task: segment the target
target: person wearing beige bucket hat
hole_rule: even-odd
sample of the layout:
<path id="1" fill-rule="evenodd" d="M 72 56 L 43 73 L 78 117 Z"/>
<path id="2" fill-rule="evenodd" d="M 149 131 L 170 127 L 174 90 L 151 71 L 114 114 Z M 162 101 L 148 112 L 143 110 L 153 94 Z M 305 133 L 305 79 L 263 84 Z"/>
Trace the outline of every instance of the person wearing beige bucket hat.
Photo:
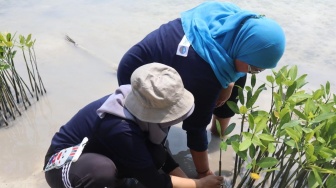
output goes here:
<path id="1" fill-rule="evenodd" d="M 72 187 L 83 188 L 115 188 L 138 187 L 144 186 L 148 188 L 169 188 L 173 187 L 194 188 L 217 188 L 221 186 L 223 178 L 218 176 L 212 175 L 199 179 L 189 179 L 175 161 L 162 143 L 166 137 L 169 127 L 182 121 L 191 115 L 194 109 L 194 97 L 189 91 L 185 89 L 181 77 L 174 68 L 158 63 L 152 63 L 140 67 L 131 75 L 131 84 L 119 86 L 115 92 L 90 103 L 80 110 L 64 125 L 55 134 L 45 157 L 44 167 L 46 182 L 53 188 L 68 188 Z"/>
<path id="2" fill-rule="evenodd" d="M 140 70 L 134 72 L 131 77 L 132 92 L 126 97 L 125 105 L 128 110 L 141 121 L 157 123 L 165 123 L 176 120 L 182 115 L 187 114 L 194 102 L 194 97 L 189 91 L 185 89 L 180 76 L 173 68 L 159 63 L 152 63 L 154 64 L 141 67 Z"/>

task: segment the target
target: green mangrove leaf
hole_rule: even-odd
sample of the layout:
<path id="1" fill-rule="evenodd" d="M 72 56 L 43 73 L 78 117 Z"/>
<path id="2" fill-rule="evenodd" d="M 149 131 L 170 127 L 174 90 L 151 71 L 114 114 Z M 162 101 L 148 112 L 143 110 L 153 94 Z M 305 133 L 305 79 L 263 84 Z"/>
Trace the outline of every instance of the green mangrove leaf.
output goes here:
<path id="1" fill-rule="evenodd" d="M 288 72 L 288 75 L 291 80 L 295 80 L 297 76 L 298 70 L 297 66 L 295 65 L 291 67 Z"/>
<path id="2" fill-rule="evenodd" d="M 272 84 L 273 84 L 275 80 L 273 76 L 269 75 L 267 77 L 266 75 L 266 80 Z"/>
<path id="3" fill-rule="evenodd" d="M 262 89 L 257 89 L 256 91 L 251 97 L 247 98 L 246 108 L 247 106 L 247 108 L 251 108 L 254 104 L 258 98 L 260 93 L 264 90 Z"/>
<path id="4" fill-rule="evenodd" d="M 304 120 L 308 121 L 308 117 L 300 111 L 296 109 L 293 109 L 293 112 L 300 118 Z"/>
<path id="5" fill-rule="evenodd" d="M 286 86 L 289 87 L 292 85 L 294 85 L 292 84 L 296 81 L 290 80 L 286 80 L 282 83 Z"/>
<path id="6" fill-rule="evenodd" d="M 285 75 L 287 72 L 286 68 L 284 66 L 281 70 L 276 73 L 275 78 L 277 85 L 281 86 L 285 81 L 286 80 Z"/>
<path id="7" fill-rule="evenodd" d="M 313 145 L 309 143 L 310 144 L 306 145 L 306 154 L 305 152 L 306 158 L 307 158 L 309 162 L 314 162 L 318 159 L 316 158 L 318 157 L 314 156 L 314 147 Z"/>
<path id="8" fill-rule="evenodd" d="M 310 124 L 319 123 L 322 121 L 329 119 L 335 116 L 336 116 L 336 112 L 331 112 L 327 113 L 324 113 L 318 116 L 313 120 L 310 122 Z"/>
<path id="9" fill-rule="evenodd" d="M 243 137 L 246 139 L 252 139 L 253 135 L 251 132 L 242 132 Z"/>
<path id="10" fill-rule="evenodd" d="M 329 176 L 326 182 L 326 187 L 331 188 L 336 188 L 336 177 L 334 176 Z"/>
<path id="11" fill-rule="evenodd" d="M 273 111 L 274 116 L 278 119 L 280 118 L 280 113 L 277 111 Z"/>
<path id="12" fill-rule="evenodd" d="M 286 107 L 284 108 L 280 111 L 280 119 L 282 119 L 285 115 L 289 113 L 290 110 L 288 110 L 290 109 Z"/>
<path id="13" fill-rule="evenodd" d="M 259 120 L 261 121 L 257 121 L 255 128 L 255 131 L 253 132 L 258 133 L 263 130 L 267 127 L 267 120 L 269 119 L 263 118 L 261 119 Z M 258 116 L 257 118 L 261 118 L 262 117 Z"/>
<path id="14" fill-rule="evenodd" d="M 306 133 L 305 137 L 305 141 L 308 142 L 312 139 L 314 135 L 314 131 L 312 132 Z"/>
<path id="15" fill-rule="evenodd" d="M 261 159 L 257 162 L 257 164 L 256 165 L 262 168 L 269 168 L 275 166 L 278 162 L 278 160 L 276 158 L 272 157 L 266 157 Z"/>
<path id="16" fill-rule="evenodd" d="M 318 107 L 321 109 L 322 113 L 327 113 L 335 110 L 333 110 L 335 104 L 333 103 L 324 103 L 322 104 L 318 104 Z"/>
<path id="17" fill-rule="evenodd" d="M 235 104 L 237 103 L 232 101 L 228 101 L 226 102 L 229 107 L 234 113 L 239 114 L 239 109 L 237 104 Z"/>
<path id="18" fill-rule="evenodd" d="M 273 143 L 269 143 L 268 146 L 268 151 L 270 154 L 274 153 L 276 149 Z"/>
<path id="19" fill-rule="evenodd" d="M 275 138 L 271 135 L 267 134 L 261 134 L 257 136 L 262 140 L 273 142 L 275 142 Z"/>
<path id="20" fill-rule="evenodd" d="M 285 150 L 285 156 L 289 155 L 293 153 L 293 149 L 289 147 Z M 295 144 L 294 140 L 293 143 Z"/>
<path id="21" fill-rule="evenodd" d="M 240 104 L 243 105 L 245 104 L 245 100 L 243 90 L 240 86 L 238 89 L 238 93 Z"/>
<path id="22" fill-rule="evenodd" d="M 314 176 L 319 185 L 322 186 L 323 185 L 322 180 L 318 172 L 315 168 L 312 168 Z"/>
<path id="23" fill-rule="evenodd" d="M 317 89 L 319 90 L 314 91 L 312 97 L 314 100 L 318 100 L 319 99 L 323 96 L 324 92 L 325 91 L 321 89 Z"/>
<path id="24" fill-rule="evenodd" d="M 326 90 L 325 90 L 327 95 L 331 94 L 330 93 L 330 83 L 331 82 L 327 81 L 326 86 Z"/>
<path id="25" fill-rule="evenodd" d="M 252 91 L 252 88 L 249 86 L 245 86 L 245 90 L 248 91 Z"/>
<path id="26" fill-rule="evenodd" d="M 242 159 L 246 161 L 247 159 L 247 151 L 245 150 L 246 151 L 241 151 L 237 152 L 238 156 L 242 158 Z"/>
<path id="27" fill-rule="evenodd" d="M 297 104 L 303 102 L 301 101 L 305 101 L 313 96 L 310 95 L 310 94 L 299 92 L 297 92 L 295 93 L 289 97 L 289 101 L 290 100 L 296 103 Z"/>
<path id="28" fill-rule="evenodd" d="M 247 113 L 247 109 L 245 105 L 244 107 L 243 104 L 239 109 L 240 114 L 246 114 Z"/>
<path id="29" fill-rule="evenodd" d="M 7 41 L 12 41 L 11 33 L 7 33 L 6 38 Z"/>
<path id="30" fill-rule="evenodd" d="M 1 42 L 6 41 L 2 33 L 0 33 L 0 40 Z"/>
<path id="31" fill-rule="evenodd" d="M 332 165 L 329 165 L 329 168 L 323 168 L 319 166 L 313 165 L 309 165 L 308 167 L 312 168 L 310 169 L 315 169 L 317 172 L 325 174 L 331 174 L 335 175 L 336 173 L 336 169 L 334 169 Z"/>
<path id="32" fill-rule="evenodd" d="M 265 147 L 261 141 L 258 136 L 254 136 L 253 138 L 252 136 L 252 142 L 255 146 L 256 145 L 260 147 L 264 147 L 265 149 Z"/>
<path id="33" fill-rule="evenodd" d="M 319 137 L 318 136 L 317 141 L 323 144 L 327 142 L 321 137 Z"/>
<path id="34" fill-rule="evenodd" d="M 227 151 L 227 146 L 228 146 L 226 142 L 221 141 L 220 144 L 220 149 L 224 151 Z"/>
<path id="35" fill-rule="evenodd" d="M 235 142 L 239 142 L 240 138 L 240 136 L 236 134 L 237 135 L 234 135 L 230 137 L 226 140 L 226 143 L 229 145 L 233 144 L 231 143 L 235 141 Z"/>
<path id="36" fill-rule="evenodd" d="M 307 134 L 310 133 L 311 133 L 314 131 L 310 128 L 302 127 L 302 131 Z"/>
<path id="37" fill-rule="evenodd" d="M 25 45 L 29 48 L 31 48 L 33 46 L 34 42 L 30 42 Z"/>
<path id="38" fill-rule="evenodd" d="M 20 35 L 19 36 L 19 41 L 21 45 L 24 45 L 25 41 L 25 40 L 24 36 Z"/>
<path id="39" fill-rule="evenodd" d="M 221 139 L 223 136 L 222 134 L 220 122 L 216 119 L 216 128 L 217 132 L 220 136 Z"/>
<path id="40" fill-rule="evenodd" d="M 33 35 L 29 34 L 27 37 L 26 42 L 27 43 L 31 40 L 31 36 Z"/>
<path id="41" fill-rule="evenodd" d="M 237 153 L 239 150 L 239 142 L 235 141 L 232 141 L 231 143 L 233 150 Z"/>
<path id="42" fill-rule="evenodd" d="M 307 84 L 306 80 L 305 80 L 307 76 L 307 74 L 305 74 L 301 75 L 296 81 L 298 90 L 299 89 L 303 87 L 303 86 Z"/>
<path id="43" fill-rule="evenodd" d="M 256 75 L 254 74 L 252 74 L 251 79 L 251 84 L 252 88 L 255 87 L 256 81 Z"/>
<path id="44" fill-rule="evenodd" d="M 309 99 L 305 102 L 304 107 L 304 113 L 309 116 L 310 114 L 311 113 L 315 111 L 316 109 L 316 107 L 314 103 L 311 99 Z"/>
<path id="45" fill-rule="evenodd" d="M 248 149 L 252 143 L 250 139 L 247 139 L 243 141 L 239 146 L 239 151 L 244 151 Z"/>
<path id="46" fill-rule="evenodd" d="M 269 116 L 269 112 L 262 110 L 256 110 L 250 113 L 255 117 L 260 116 L 268 118 Z"/>
<path id="47" fill-rule="evenodd" d="M 234 129 L 236 125 L 236 123 L 231 123 L 225 130 L 223 136 L 226 136 L 230 134 Z"/>
<path id="48" fill-rule="evenodd" d="M 296 143 L 299 142 L 300 138 L 301 140 L 302 132 L 301 134 L 296 130 L 295 130 L 292 128 L 287 127 L 286 129 L 285 127 L 285 130 L 289 137 L 291 137 Z"/>
<path id="49" fill-rule="evenodd" d="M 249 154 L 250 158 L 254 158 L 256 153 L 256 149 L 254 145 L 252 144 L 251 144 L 248 151 L 249 151 Z"/>
<path id="50" fill-rule="evenodd" d="M 248 118 L 249 128 L 252 130 L 254 130 L 254 118 L 252 114 L 248 114 Z"/>
<path id="51" fill-rule="evenodd" d="M 250 98 L 251 100 L 252 94 L 252 90 L 251 90 L 247 91 L 246 106 L 247 104 L 247 103 L 249 100 Z"/>
<path id="52" fill-rule="evenodd" d="M 308 180 L 308 187 L 311 188 L 315 188 L 319 187 L 319 184 L 316 179 L 314 175 L 314 173 L 309 173 Z"/>
<path id="53" fill-rule="evenodd" d="M 295 142 L 295 141 L 291 139 L 287 141 L 285 141 L 285 144 L 293 148 L 295 148 L 296 147 Z"/>
<path id="54" fill-rule="evenodd" d="M 329 161 L 335 158 L 336 157 L 336 153 L 332 150 L 326 147 L 320 147 L 322 148 L 318 150 L 317 153 L 327 161 Z"/>
<path id="55" fill-rule="evenodd" d="M 7 48 L 8 47 L 13 47 L 13 42 L 9 41 L 10 42 L 4 42 Z"/>
<path id="56" fill-rule="evenodd" d="M 288 88 L 286 92 L 286 99 L 287 99 L 292 96 L 296 89 L 297 89 L 297 85 L 295 81 L 294 80 L 293 84 L 291 84 Z"/>
<path id="57" fill-rule="evenodd" d="M 281 129 L 290 128 L 294 127 L 298 125 L 300 125 L 300 121 L 298 120 L 293 120 L 289 122 L 282 125 Z"/>

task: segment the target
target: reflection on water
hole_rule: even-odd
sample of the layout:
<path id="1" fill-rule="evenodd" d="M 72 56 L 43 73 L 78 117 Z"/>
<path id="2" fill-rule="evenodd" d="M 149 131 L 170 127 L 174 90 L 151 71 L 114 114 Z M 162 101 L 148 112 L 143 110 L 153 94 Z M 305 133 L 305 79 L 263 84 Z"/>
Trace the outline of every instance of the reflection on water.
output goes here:
<path id="1" fill-rule="evenodd" d="M 79 0 L 75 1 L 63 0 L 0 0 L 1 30 L 24 35 L 31 33 L 37 41 L 35 47 L 39 69 L 48 93 L 34 104 L 7 127 L 0 127 L 0 187 L 18 187 L 15 183 L 20 182 L 29 187 L 46 187 L 41 170 L 44 154 L 55 131 L 85 104 L 114 90 L 117 86 L 114 69 L 122 56 L 132 45 L 140 40 L 149 32 L 155 29 L 161 24 L 178 17 L 180 12 L 196 6 L 202 0 L 188 0 L 184 1 L 172 0 L 155 1 L 145 0 L 99 0 Z M 275 19 L 283 26 L 287 39 L 287 49 L 279 65 L 298 65 L 300 74 L 307 73 L 309 83 L 307 87 L 313 89 L 330 79 L 333 92 L 336 87 L 332 79 L 336 64 L 333 60 L 336 59 L 336 43 L 334 33 L 336 26 L 336 19 L 333 19 L 336 8 L 333 0 L 315 1 L 299 1 L 283 0 L 279 1 L 257 0 L 246 1 L 237 0 L 233 1 L 245 9 L 250 9 Z M 190 160 L 185 140 L 185 133 L 179 127 L 179 131 L 173 131 L 175 141 L 169 140 L 170 147 L 174 155 L 182 156 L 183 160 Z M 211 165 L 215 172 L 218 165 L 217 153 L 215 148 L 211 148 L 210 157 Z M 81 47 L 75 46 L 64 39 L 66 34 L 72 37 Z M 266 71 L 258 75 L 259 81 L 263 81 L 266 74 L 271 73 Z M 233 159 L 232 153 L 226 151 L 228 161 Z M 18 71 L 24 70 L 24 67 L 18 67 Z M 224 169 L 232 169 L 229 164 Z"/>

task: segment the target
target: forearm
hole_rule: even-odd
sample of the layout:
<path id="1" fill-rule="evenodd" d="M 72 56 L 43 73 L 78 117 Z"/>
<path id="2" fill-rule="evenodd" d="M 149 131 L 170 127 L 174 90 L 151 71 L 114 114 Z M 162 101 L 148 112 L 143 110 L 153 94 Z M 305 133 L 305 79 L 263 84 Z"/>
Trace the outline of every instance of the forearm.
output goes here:
<path id="1" fill-rule="evenodd" d="M 201 186 L 199 184 L 199 180 L 184 178 L 175 176 L 171 176 L 171 180 L 172 182 L 173 188 L 201 188 Z"/>
<path id="2" fill-rule="evenodd" d="M 222 106 L 230 97 L 232 92 L 233 86 L 234 88 L 234 83 L 230 83 L 228 87 L 227 88 L 223 88 L 220 92 L 218 97 L 216 101 L 216 107 Z"/>
<path id="3" fill-rule="evenodd" d="M 169 175 L 174 176 L 186 178 L 188 178 L 188 177 L 180 167 L 178 167 L 176 168 L 169 173 Z"/>
<path id="4" fill-rule="evenodd" d="M 193 159 L 194 164 L 196 168 L 197 173 L 199 178 L 204 177 L 207 175 L 213 174 L 211 170 L 210 169 L 208 159 L 208 154 L 207 150 L 200 152 L 190 149 L 191 154 Z"/>

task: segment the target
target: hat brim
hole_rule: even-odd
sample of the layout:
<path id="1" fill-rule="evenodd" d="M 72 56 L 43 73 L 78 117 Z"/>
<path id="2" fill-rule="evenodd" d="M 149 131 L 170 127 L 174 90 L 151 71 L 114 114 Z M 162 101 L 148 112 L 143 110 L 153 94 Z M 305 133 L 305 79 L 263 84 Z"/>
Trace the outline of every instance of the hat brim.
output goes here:
<path id="1" fill-rule="evenodd" d="M 129 94 L 126 98 L 125 101 L 125 106 L 131 114 L 132 114 L 138 119 L 145 122 L 156 123 L 166 123 L 180 118 L 186 114 L 193 107 L 194 103 L 194 98 L 193 96 L 188 90 L 184 89 L 183 97 L 180 100 L 170 107 L 161 109 L 159 108 L 147 108 L 142 105 L 138 100 L 136 96 L 131 91 Z"/>

